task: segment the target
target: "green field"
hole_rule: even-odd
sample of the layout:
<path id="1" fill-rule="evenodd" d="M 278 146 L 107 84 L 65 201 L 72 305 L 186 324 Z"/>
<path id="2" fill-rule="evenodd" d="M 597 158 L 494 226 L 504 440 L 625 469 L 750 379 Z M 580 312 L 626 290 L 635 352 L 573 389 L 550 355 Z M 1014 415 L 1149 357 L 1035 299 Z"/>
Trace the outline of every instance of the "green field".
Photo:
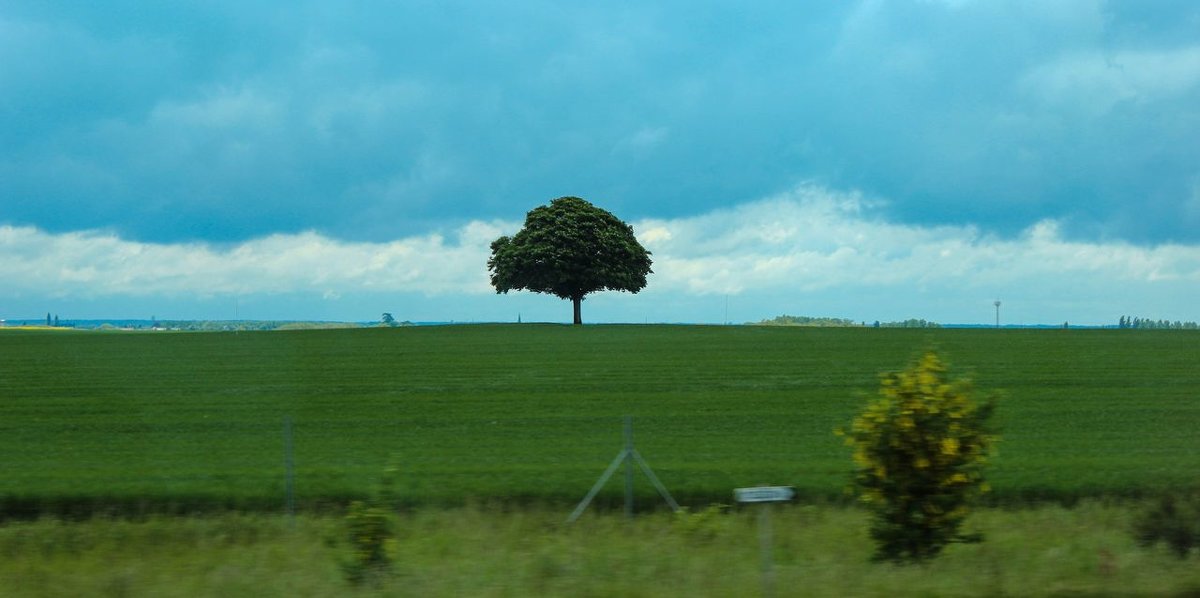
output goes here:
<path id="1" fill-rule="evenodd" d="M 902 367 L 917 352 L 932 345 L 943 351 L 957 373 L 971 373 L 979 388 L 1003 391 L 997 417 L 1003 436 L 991 475 L 995 501 L 1008 504 L 1034 499 L 1072 500 L 1087 496 L 1152 494 L 1167 488 L 1200 488 L 1200 333 L 1185 331 L 1075 330 L 937 330 L 674 326 L 466 325 L 462 326 L 240 333 L 132 333 L 0 331 L 0 453 L 3 457 L 0 514 L 11 516 L 51 512 L 178 511 L 224 508 L 280 510 L 284 503 L 284 418 L 294 421 L 295 492 L 301 508 L 316 508 L 365 494 L 390 457 L 400 462 L 402 499 L 417 505 L 460 504 L 480 500 L 566 505 L 580 499 L 622 446 L 621 416 L 633 415 L 637 448 L 682 503 L 727 502 L 732 487 L 762 484 L 792 485 L 807 499 L 840 500 L 850 466 L 848 451 L 831 430 L 848 422 L 876 386 L 878 372 Z M 654 506 L 654 490 L 639 477 L 639 504 Z M 611 505 L 622 493 L 615 480 L 600 499 Z"/>

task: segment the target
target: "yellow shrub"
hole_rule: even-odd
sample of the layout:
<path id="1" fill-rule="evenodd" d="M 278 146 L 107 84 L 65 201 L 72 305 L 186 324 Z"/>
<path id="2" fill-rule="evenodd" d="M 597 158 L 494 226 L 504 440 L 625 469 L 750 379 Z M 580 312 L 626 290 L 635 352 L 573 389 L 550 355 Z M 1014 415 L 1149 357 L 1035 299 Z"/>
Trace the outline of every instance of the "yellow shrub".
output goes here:
<path id="1" fill-rule="evenodd" d="M 983 473 L 993 443 L 998 438 L 987 425 L 995 404 L 991 398 L 978 406 L 971 398 L 973 389 L 968 379 L 949 380 L 946 365 L 935 351 L 927 351 L 904 371 L 882 374 L 879 391 L 847 430 L 837 430 L 852 448 L 855 466 L 854 485 L 862 501 L 873 511 L 871 534 L 877 545 L 876 560 L 919 561 L 935 557 L 948 542 L 979 541 L 978 535 L 963 535 L 959 531 L 971 500 L 986 489 Z"/>

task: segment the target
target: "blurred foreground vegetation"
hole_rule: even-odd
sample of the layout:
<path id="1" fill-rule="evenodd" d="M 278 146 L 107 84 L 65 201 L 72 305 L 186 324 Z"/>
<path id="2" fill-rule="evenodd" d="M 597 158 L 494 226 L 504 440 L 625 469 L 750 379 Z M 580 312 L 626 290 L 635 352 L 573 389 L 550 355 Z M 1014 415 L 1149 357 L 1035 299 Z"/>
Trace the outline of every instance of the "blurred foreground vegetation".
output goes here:
<path id="1" fill-rule="evenodd" d="M 758 596 L 763 584 L 757 508 L 735 509 L 728 514 L 680 516 L 662 512 L 627 520 L 616 513 L 589 513 L 574 525 L 564 525 L 565 512 L 537 508 L 509 509 L 475 506 L 452 509 L 418 509 L 399 517 L 396 571 L 373 585 L 349 586 L 337 565 L 345 550 L 341 517 L 303 516 L 291 523 L 285 516 L 244 514 L 71 522 L 49 519 L 0 525 L 0 586 L 7 597 L 78 596 L 434 596 Z M 983 544 L 949 546 L 939 559 L 918 567 L 871 563 L 866 512 L 840 507 L 774 506 L 771 515 L 774 587 L 778 596 L 896 596 L 1193 595 L 1200 590 L 1200 552 L 1178 559 L 1164 546 L 1138 547 L 1131 531 L 1138 504 L 1086 501 L 1072 508 L 1045 506 L 1015 511 L 984 509 L 968 522 L 988 538 Z"/>

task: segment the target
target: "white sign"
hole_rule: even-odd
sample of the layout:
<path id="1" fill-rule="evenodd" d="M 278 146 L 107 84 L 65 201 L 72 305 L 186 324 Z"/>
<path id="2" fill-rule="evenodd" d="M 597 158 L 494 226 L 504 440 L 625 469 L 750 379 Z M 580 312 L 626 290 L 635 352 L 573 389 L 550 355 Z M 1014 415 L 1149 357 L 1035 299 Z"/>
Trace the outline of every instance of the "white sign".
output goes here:
<path id="1" fill-rule="evenodd" d="M 745 503 L 768 502 L 778 502 L 791 500 L 795 495 L 793 487 L 779 486 L 765 487 L 739 488 L 734 490 L 735 499 L 739 502 Z"/>

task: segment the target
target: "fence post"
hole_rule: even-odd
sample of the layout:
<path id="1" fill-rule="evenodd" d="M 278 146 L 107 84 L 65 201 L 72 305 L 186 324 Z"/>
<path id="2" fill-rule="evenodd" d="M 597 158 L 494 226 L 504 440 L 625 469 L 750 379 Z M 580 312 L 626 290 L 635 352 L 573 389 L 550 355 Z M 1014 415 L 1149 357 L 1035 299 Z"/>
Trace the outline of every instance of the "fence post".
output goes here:
<path id="1" fill-rule="evenodd" d="M 290 415 L 284 417 L 283 427 L 285 460 L 285 481 L 286 511 L 289 518 L 290 525 L 295 526 L 294 468 L 293 431 L 292 419 Z"/>
<path id="2" fill-rule="evenodd" d="M 633 467 L 635 462 L 642 469 L 656 489 L 673 511 L 679 511 L 680 507 L 667 490 L 664 484 L 658 478 L 645 460 L 634 447 L 632 433 L 632 417 L 627 415 L 624 420 L 625 446 L 617 455 L 568 518 L 567 523 L 572 523 L 580 516 L 604 485 L 623 463 L 626 471 L 625 490 L 625 513 L 627 518 L 632 518 L 634 497 L 633 490 Z"/>
<path id="3" fill-rule="evenodd" d="M 634 492 L 633 449 L 632 416 L 626 415 L 624 419 L 625 445 L 625 457 L 624 461 L 625 473 L 625 513 L 626 517 L 631 519 L 633 515 Z"/>

